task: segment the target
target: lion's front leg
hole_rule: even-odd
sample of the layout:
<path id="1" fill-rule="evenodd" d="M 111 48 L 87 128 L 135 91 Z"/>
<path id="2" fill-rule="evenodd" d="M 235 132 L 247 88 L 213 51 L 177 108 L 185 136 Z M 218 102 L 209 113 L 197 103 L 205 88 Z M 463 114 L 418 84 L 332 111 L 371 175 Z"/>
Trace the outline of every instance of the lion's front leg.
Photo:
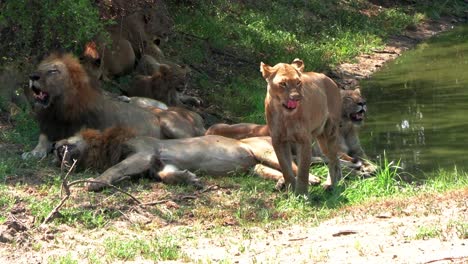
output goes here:
<path id="1" fill-rule="evenodd" d="M 309 173 L 310 163 L 311 163 L 312 149 L 311 140 L 307 140 L 304 142 L 295 144 L 297 148 L 298 168 L 298 175 L 296 179 L 296 186 L 295 190 L 296 194 L 308 194 Z"/>
<path id="2" fill-rule="evenodd" d="M 136 153 L 128 157 L 119 163 L 115 165 L 108 169 L 98 177 L 94 181 L 96 182 L 89 183 L 86 187 L 88 191 L 100 191 L 109 184 L 113 184 L 128 178 L 132 176 L 140 174 L 145 172 L 157 165 L 155 155 L 148 153 Z"/>
<path id="3" fill-rule="evenodd" d="M 341 168 L 338 156 L 338 149 L 337 140 L 336 136 L 332 135 L 322 135 L 317 138 L 320 145 L 321 150 L 328 159 L 328 168 L 329 170 L 327 180 L 324 186 L 325 189 L 329 189 L 336 185 L 341 178 L 342 174 Z"/>
<path id="4" fill-rule="evenodd" d="M 281 168 L 283 175 L 284 180 L 287 188 L 291 188 L 291 190 L 295 190 L 295 186 L 296 182 L 295 177 L 292 166 L 292 157 L 290 144 L 287 142 L 281 141 L 274 138 L 272 140 L 273 146 Z"/>
<path id="5" fill-rule="evenodd" d="M 42 158 L 46 157 L 48 153 L 51 149 L 52 148 L 52 144 L 49 140 L 45 134 L 40 134 L 39 138 L 38 143 L 34 149 L 30 152 L 26 152 L 22 154 L 22 158 L 24 159 L 35 158 Z"/>

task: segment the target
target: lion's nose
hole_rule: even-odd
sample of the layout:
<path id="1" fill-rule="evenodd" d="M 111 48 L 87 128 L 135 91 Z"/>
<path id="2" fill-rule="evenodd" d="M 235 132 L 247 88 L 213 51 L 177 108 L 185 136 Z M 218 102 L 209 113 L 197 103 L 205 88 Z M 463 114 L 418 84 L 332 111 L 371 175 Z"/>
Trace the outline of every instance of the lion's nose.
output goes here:
<path id="1" fill-rule="evenodd" d="M 292 92 L 291 94 L 290 92 L 289 99 L 291 100 L 298 101 L 303 97 L 297 92 Z"/>
<path id="2" fill-rule="evenodd" d="M 29 75 L 30 80 L 34 81 L 38 81 L 40 79 L 40 75 L 37 73 L 33 73 Z"/>

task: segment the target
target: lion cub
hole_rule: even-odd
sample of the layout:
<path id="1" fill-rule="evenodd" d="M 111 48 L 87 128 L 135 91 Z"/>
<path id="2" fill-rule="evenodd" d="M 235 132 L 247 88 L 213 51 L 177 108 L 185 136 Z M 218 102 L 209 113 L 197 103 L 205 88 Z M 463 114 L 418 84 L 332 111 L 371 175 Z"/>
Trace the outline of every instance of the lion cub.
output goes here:
<path id="1" fill-rule="evenodd" d="M 279 63 L 272 67 L 261 62 L 260 70 L 267 83 L 267 92 L 265 100 L 265 115 L 272 139 L 273 146 L 281 167 L 286 186 L 294 190 L 296 194 L 306 194 L 308 190 L 308 176 L 311 159 L 312 147 L 312 139 L 317 139 L 324 154 L 329 160 L 328 166 L 329 172 L 325 188 L 333 186 L 341 177 L 341 169 L 337 155 L 338 147 L 337 142 L 342 103 L 339 88 L 332 80 L 325 75 L 313 72 L 304 72 L 304 62 L 296 58 L 291 64 Z M 297 179 L 293 173 L 291 148 L 295 144 L 299 169 Z"/>

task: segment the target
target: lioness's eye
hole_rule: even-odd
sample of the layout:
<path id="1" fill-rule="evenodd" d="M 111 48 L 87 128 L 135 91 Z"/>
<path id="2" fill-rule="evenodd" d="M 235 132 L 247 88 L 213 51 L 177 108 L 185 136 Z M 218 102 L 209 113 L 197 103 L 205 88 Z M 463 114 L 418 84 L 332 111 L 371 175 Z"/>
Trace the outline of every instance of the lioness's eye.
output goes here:
<path id="1" fill-rule="evenodd" d="M 302 85 L 302 82 L 300 81 L 298 81 L 296 85 L 298 86 L 298 87 Z"/>
<path id="2" fill-rule="evenodd" d="M 284 88 L 285 86 L 286 88 L 286 83 L 284 82 L 280 82 L 279 85 Z"/>

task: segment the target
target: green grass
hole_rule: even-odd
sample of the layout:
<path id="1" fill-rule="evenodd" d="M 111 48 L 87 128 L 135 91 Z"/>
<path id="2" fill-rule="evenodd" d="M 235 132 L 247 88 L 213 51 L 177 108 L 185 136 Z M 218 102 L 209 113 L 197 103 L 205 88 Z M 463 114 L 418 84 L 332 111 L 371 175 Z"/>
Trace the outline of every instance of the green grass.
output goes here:
<path id="1" fill-rule="evenodd" d="M 120 237 L 112 237 L 105 240 L 104 245 L 106 252 L 111 261 L 116 259 L 121 260 L 135 260 L 137 256 L 149 260 L 156 261 L 175 260 L 183 256 L 179 250 L 178 240 L 177 242 L 173 236 L 159 236 L 152 238 L 128 238 L 124 240 Z"/>
<path id="2" fill-rule="evenodd" d="M 383 8 L 371 4 L 367 1 L 345 1 L 341 0 L 323 1 L 282 0 L 270 2 L 254 1 L 204 0 L 180 4 L 176 1 L 169 1 L 168 6 L 175 22 L 176 35 L 170 46 L 166 48 L 168 55 L 195 67 L 194 75 L 197 85 L 204 93 L 205 98 L 209 103 L 222 106 L 229 116 L 237 120 L 263 123 L 263 100 L 266 90 L 266 86 L 259 72 L 260 61 L 273 65 L 279 62 L 290 62 L 295 58 L 303 58 L 307 71 L 327 71 L 340 63 L 352 60 L 356 55 L 380 48 L 388 37 L 417 24 L 426 18 L 449 14 L 463 15 L 463 9 L 467 5 L 460 0 L 454 0 L 420 1 L 413 5 L 397 4 Z M 228 55 L 219 57 L 219 50 Z"/>
<path id="3" fill-rule="evenodd" d="M 448 227 L 451 228 L 455 229 L 457 237 L 460 239 L 468 239 L 468 221 L 460 220 L 452 220 L 451 222 L 450 220 Z"/>
<path id="4" fill-rule="evenodd" d="M 13 123 L 15 129 L 11 129 L 4 132 L 0 133 L 0 142 L 7 142 L 24 146 L 31 150 L 37 142 L 38 137 L 39 133 L 39 129 L 38 125 L 31 112 L 31 109 L 27 107 L 27 108 L 20 110 L 16 115 L 12 117 Z"/>
<path id="5" fill-rule="evenodd" d="M 442 235 L 442 231 L 440 227 L 436 226 L 421 226 L 417 229 L 417 233 L 416 233 L 414 238 L 417 239 L 427 240 L 427 239 L 440 237 Z"/>
<path id="6" fill-rule="evenodd" d="M 51 264 L 78 264 L 79 262 L 79 261 L 73 258 L 69 252 L 67 255 L 63 256 L 52 256 L 48 258 L 48 263 Z"/>

